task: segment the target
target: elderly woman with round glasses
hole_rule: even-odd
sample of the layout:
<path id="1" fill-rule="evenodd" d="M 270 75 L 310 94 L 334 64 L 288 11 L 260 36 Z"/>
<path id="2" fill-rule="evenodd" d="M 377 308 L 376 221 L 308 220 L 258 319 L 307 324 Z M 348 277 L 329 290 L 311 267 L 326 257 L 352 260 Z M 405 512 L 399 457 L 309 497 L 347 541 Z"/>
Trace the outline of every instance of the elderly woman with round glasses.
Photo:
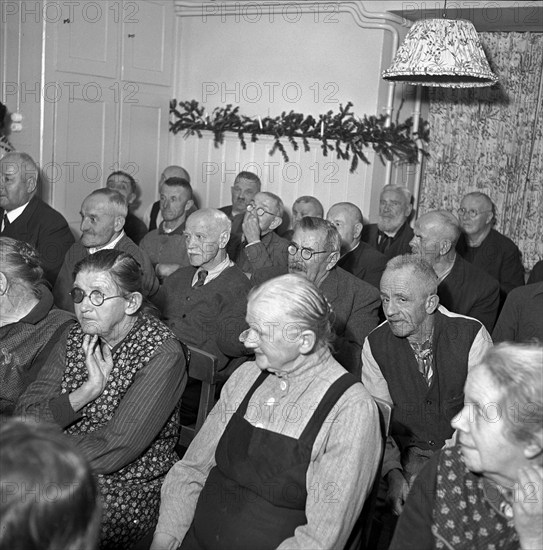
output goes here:
<path id="1" fill-rule="evenodd" d="M 481 364 L 469 372 L 465 387 L 465 406 L 451 423 L 457 432 L 457 446 L 442 450 L 433 457 L 418 475 L 399 520 L 390 550 L 429 550 L 433 549 L 486 550 L 491 548 L 507 550 L 540 550 L 543 546 L 543 347 L 539 344 L 519 344 L 505 343 L 494 346 L 487 352 Z"/>
<path id="2" fill-rule="evenodd" d="M 18 411 L 23 417 L 56 422 L 72 438 L 88 460 L 98 479 L 104 506 L 100 548 L 129 549 L 156 524 L 162 479 L 177 459 L 174 450 L 178 437 L 178 403 L 186 381 L 186 363 L 182 346 L 171 331 L 142 306 L 142 271 L 132 256 L 116 250 L 103 250 L 88 256 L 75 266 L 73 287 L 70 293 L 78 322 L 57 345 L 39 376 L 21 398 Z"/>
<path id="3" fill-rule="evenodd" d="M 220 399 L 184 456 L 170 471 L 163 486 L 159 521 L 152 546 L 153 550 L 178 548 L 217 550 L 311 548 L 342 549 L 370 489 L 376 471 L 382 443 L 376 405 L 360 382 L 333 359 L 329 347 L 331 339 L 330 306 L 318 288 L 301 276 L 288 274 L 271 280 L 251 291 L 247 311 L 248 329 L 239 337 L 255 354 L 255 361 L 246 363 L 233 374 L 224 387 Z"/>

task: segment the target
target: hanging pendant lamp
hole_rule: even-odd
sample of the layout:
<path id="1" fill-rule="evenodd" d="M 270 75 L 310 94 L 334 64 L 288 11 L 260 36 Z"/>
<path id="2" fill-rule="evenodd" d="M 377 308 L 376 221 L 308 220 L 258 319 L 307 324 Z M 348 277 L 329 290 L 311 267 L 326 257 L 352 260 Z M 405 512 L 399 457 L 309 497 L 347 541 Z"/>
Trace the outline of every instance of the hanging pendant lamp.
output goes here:
<path id="1" fill-rule="evenodd" d="M 424 19 L 415 22 L 397 52 L 390 68 L 382 73 L 383 78 L 390 81 L 403 82 L 414 85 L 437 87 L 456 87 L 460 88 L 492 86 L 498 79 L 491 70 L 480 42 L 479 36 L 472 21 L 444 19 Z"/>

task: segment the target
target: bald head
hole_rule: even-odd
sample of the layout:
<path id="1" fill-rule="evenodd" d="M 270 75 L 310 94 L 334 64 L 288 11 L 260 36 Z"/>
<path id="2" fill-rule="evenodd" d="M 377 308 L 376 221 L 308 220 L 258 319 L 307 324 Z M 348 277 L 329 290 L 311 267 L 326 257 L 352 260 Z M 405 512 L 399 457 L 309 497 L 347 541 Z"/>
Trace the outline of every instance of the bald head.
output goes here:
<path id="1" fill-rule="evenodd" d="M 352 203 L 346 202 L 343 202 L 334 204 L 329 210 L 326 219 L 330 222 L 335 225 L 341 237 L 341 250 L 343 254 L 351 250 L 359 244 L 363 225 L 363 220 L 362 213 L 358 207 Z"/>
<path id="2" fill-rule="evenodd" d="M 163 170 L 159 184 L 160 185 L 166 180 L 170 178 L 180 178 L 185 180 L 190 183 L 190 175 L 185 169 L 180 166 L 176 165 L 170 165 Z"/>
<path id="3" fill-rule="evenodd" d="M 451 212 L 443 210 L 437 210 L 426 213 L 418 219 L 417 224 L 429 227 L 435 234 L 435 235 L 441 239 L 450 241 L 453 247 L 455 246 L 459 238 L 461 231 L 460 224 L 458 220 Z"/>
<path id="4" fill-rule="evenodd" d="M 37 193 L 38 177 L 38 168 L 35 162 L 28 154 L 21 152 L 10 152 L 3 157 L 0 161 L 0 207 L 4 208 L 8 212 L 26 204 Z"/>

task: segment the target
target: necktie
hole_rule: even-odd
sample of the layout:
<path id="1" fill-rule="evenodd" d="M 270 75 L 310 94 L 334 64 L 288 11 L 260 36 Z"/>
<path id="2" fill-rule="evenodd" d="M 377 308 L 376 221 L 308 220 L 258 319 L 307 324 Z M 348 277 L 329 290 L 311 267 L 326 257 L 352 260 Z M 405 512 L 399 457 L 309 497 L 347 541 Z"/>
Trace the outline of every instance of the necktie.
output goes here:
<path id="1" fill-rule="evenodd" d="M 204 285 L 205 280 L 209 272 L 203 269 L 198 272 L 198 276 L 197 280 L 193 286 L 193 288 L 198 288 Z"/>
<path id="2" fill-rule="evenodd" d="M 417 360 L 419 371 L 424 378 L 429 387 L 431 384 L 433 373 L 433 356 L 431 342 L 431 338 L 420 344 L 414 343 L 410 343 Z"/>
<path id="3" fill-rule="evenodd" d="M 380 252 L 385 253 L 391 245 L 393 238 L 387 235 L 383 232 L 379 231 L 378 243 L 377 247 Z"/>
<path id="4" fill-rule="evenodd" d="M 9 220 L 6 212 L 4 212 L 3 219 L 3 231 L 7 229 L 10 225 L 10 221 Z"/>

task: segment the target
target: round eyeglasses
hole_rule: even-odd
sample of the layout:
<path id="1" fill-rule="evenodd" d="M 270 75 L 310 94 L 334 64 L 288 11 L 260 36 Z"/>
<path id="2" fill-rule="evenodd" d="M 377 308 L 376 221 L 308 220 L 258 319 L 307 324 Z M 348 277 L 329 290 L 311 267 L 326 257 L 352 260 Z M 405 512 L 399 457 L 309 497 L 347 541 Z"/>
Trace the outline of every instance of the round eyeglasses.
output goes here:
<path id="1" fill-rule="evenodd" d="M 287 249 L 289 254 L 293 256 L 299 251 L 302 259 L 307 260 L 311 260 L 312 256 L 318 254 L 326 253 L 329 252 L 325 250 L 321 251 L 315 251 L 309 248 L 302 247 L 296 243 L 291 242 Z"/>
<path id="2" fill-rule="evenodd" d="M 463 217 L 466 213 L 470 219 L 475 219 L 478 215 L 490 212 L 492 210 L 480 211 L 473 209 L 467 210 L 464 208 L 459 208 L 457 211 L 460 217 Z"/>
<path id="3" fill-rule="evenodd" d="M 106 297 L 102 292 L 98 290 L 94 290 L 87 294 L 79 287 L 74 287 L 69 293 L 74 303 L 77 304 L 81 303 L 86 296 L 88 296 L 92 305 L 96 306 L 100 306 L 106 301 L 115 298 L 125 298 L 125 295 L 118 295 Z"/>
<path id="4" fill-rule="evenodd" d="M 257 214 L 260 218 L 261 217 L 265 214 L 269 214 L 275 217 L 276 216 L 275 214 L 268 211 L 261 207 L 257 207 L 254 203 L 249 203 L 246 208 L 249 212 L 253 212 Z"/>

